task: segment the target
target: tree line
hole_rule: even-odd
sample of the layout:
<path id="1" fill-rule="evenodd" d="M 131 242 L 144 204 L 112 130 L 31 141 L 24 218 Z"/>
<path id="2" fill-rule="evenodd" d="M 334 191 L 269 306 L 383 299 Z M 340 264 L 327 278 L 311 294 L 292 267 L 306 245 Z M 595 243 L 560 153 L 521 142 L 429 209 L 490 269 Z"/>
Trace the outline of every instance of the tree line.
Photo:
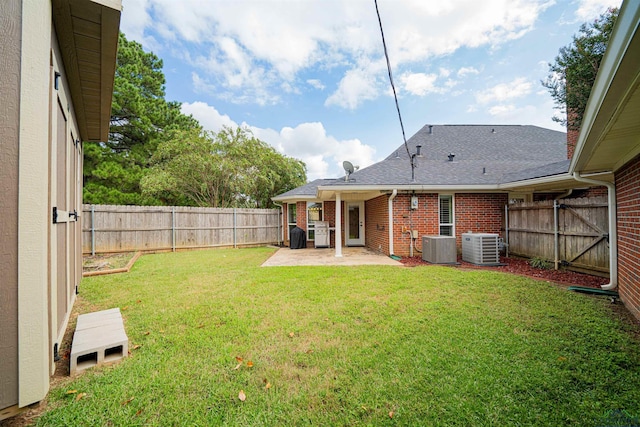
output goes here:
<path id="1" fill-rule="evenodd" d="M 302 161 L 283 155 L 268 144 L 256 138 L 245 128 L 225 128 L 218 132 L 206 131 L 194 117 L 181 113 L 181 103 L 165 100 L 165 77 L 162 71 L 163 61 L 151 52 L 145 52 L 140 44 L 120 34 L 113 94 L 110 129 L 108 141 L 99 143 L 84 143 L 84 202 L 92 204 L 157 205 L 273 208 L 271 197 L 302 185 L 306 182 L 306 166 Z"/>

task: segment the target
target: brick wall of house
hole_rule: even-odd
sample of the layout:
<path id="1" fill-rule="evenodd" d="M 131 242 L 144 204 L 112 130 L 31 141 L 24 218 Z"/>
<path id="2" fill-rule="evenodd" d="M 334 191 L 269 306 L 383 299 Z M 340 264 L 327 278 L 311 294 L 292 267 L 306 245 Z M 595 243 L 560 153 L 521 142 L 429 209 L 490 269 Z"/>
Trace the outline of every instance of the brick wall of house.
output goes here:
<path id="1" fill-rule="evenodd" d="M 410 256 L 410 235 L 406 231 L 412 229 L 418 231 L 418 238 L 415 242 L 414 256 L 419 256 L 422 243 L 422 235 L 439 235 L 439 194 L 418 194 L 418 210 L 410 210 L 411 194 L 400 194 L 394 200 L 394 254 L 402 256 Z M 508 200 L 507 194 L 491 194 L 455 193 L 454 198 L 455 227 L 457 246 L 461 249 L 461 234 L 468 231 L 503 234 L 504 222 L 504 207 Z M 367 243 L 367 246 L 376 249 L 381 244 L 384 253 L 388 254 L 388 244 L 385 246 L 380 243 Z M 389 231 L 385 231 L 386 239 Z"/>
<path id="2" fill-rule="evenodd" d="M 621 298 L 625 305 L 636 318 L 640 319 L 640 190 L 640 155 L 617 171 L 615 175 L 617 194 L 617 222 L 618 244 L 618 271 L 619 293 Z"/>
<path id="3" fill-rule="evenodd" d="M 325 201 L 323 209 L 323 220 L 328 221 L 330 229 L 335 227 L 335 209 L 336 205 L 335 201 Z M 330 247 L 335 248 L 335 232 L 330 230 Z M 341 225 L 344 221 L 344 211 L 342 211 Z"/>
<path id="4" fill-rule="evenodd" d="M 504 222 L 504 207 L 508 202 L 508 194 L 486 194 L 464 193 L 457 193 L 455 196 L 455 208 L 456 230 L 457 243 L 460 248 L 461 242 L 461 234 L 466 232 L 481 233 L 493 233 L 500 234 L 503 238 Z"/>
<path id="5" fill-rule="evenodd" d="M 365 202 L 365 238 L 366 246 L 370 249 L 377 252 L 388 254 L 389 239 L 388 220 L 388 196 L 385 194 Z"/>

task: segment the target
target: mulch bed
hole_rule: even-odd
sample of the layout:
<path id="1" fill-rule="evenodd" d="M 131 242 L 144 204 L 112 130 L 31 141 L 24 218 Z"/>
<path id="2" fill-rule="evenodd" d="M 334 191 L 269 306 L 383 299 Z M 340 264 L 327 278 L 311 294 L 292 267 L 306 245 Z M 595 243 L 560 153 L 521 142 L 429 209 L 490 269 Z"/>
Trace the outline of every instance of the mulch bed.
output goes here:
<path id="1" fill-rule="evenodd" d="M 499 271 L 510 273 L 561 284 L 597 288 L 609 282 L 607 278 L 574 272 L 567 270 L 541 269 L 532 267 L 528 264 L 528 260 L 516 258 L 501 257 L 500 262 L 506 265 L 500 266 L 480 266 L 463 261 L 461 258 L 458 259 L 459 265 L 450 266 L 453 268 L 468 269 L 479 269 Z M 422 260 L 419 256 L 401 258 L 400 262 L 409 267 L 434 265 Z"/>

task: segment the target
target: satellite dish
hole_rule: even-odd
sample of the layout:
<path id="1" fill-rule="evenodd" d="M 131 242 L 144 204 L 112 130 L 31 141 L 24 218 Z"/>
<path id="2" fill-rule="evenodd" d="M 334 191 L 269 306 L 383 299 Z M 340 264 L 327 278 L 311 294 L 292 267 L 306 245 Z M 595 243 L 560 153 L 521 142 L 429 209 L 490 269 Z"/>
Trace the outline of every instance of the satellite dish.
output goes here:
<path id="1" fill-rule="evenodd" d="M 351 174 L 355 171 L 355 169 L 352 163 L 348 161 L 343 161 L 343 167 L 347 175 L 347 176 Z"/>
<path id="2" fill-rule="evenodd" d="M 359 169 L 359 166 L 354 166 L 351 162 L 347 161 L 343 161 L 343 167 L 345 171 L 346 175 L 345 176 L 345 181 L 348 181 L 349 177 L 354 171 Z"/>

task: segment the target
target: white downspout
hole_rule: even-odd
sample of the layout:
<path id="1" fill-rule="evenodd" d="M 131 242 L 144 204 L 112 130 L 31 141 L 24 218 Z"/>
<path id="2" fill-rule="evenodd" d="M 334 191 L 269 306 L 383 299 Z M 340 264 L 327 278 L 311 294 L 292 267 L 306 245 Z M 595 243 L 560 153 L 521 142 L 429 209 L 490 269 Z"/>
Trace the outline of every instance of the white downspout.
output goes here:
<path id="1" fill-rule="evenodd" d="M 601 286 L 602 289 L 607 290 L 611 290 L 616 289 L 618 282 L 617 259 L 617 217 L 615 184 L 603 181 L 599 181 L 581 176 L 578 172 L 574 172 L 573 175 L 574 179 L 578 181 L 607 187 L 608 191 L 608 214 L 609 240 L 610 262 L 610 283 Z"/>
<path id="2" fill-rule="evenodd" d="M 335 221 L 335 257 L 342 257 L 341 223 L 341 194 L 338 192 L 336 192 Z"/>
<path id="3" fill-rule="evenodd" d="M 388 229 L 389 237 L 389 256 L 394 255 L 394 244 L 393 221 L 393 201 L 397 194 L 397 189 L 394 189 L 388 200 L 388 219 L 389 223 L 388 225 L 389 231 Z"/>

